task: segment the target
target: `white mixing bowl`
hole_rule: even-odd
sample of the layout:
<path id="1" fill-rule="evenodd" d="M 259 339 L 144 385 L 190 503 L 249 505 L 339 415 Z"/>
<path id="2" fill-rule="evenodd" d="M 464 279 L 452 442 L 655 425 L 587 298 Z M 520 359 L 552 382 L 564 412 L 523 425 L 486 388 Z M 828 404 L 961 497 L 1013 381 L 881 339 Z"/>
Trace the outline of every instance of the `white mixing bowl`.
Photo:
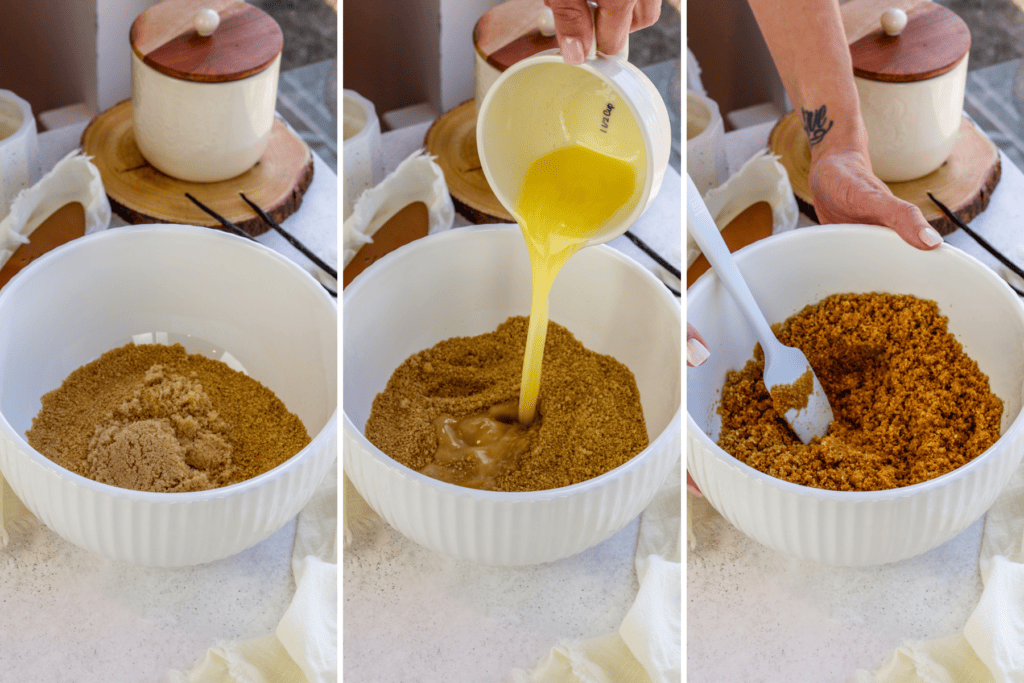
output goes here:
<path id="1" fill-rule="evenodd" d="M 561 559 L 596 545 L 632 521 L 648 504 L 681 454 L 681 317 L 679 303 L 656 277 L 636 262 L 606 246 L 587 247 L 573 257 L 558 276 L 551 293 L 550 319 L 568 328 L 588 349 L 615 357 L 635 374 L 651 445 L 624 465 L 584 483 L 546 491 L 515 493 L 474 490 L 438 481 L 400 465 L 367 441 L 362 431 L 375 396 L 382 391 L 394 370 L 411 355 L 450 337 L 489 333 L 510 316 L 530 313 L 530 267 L 524 241 L 517 226 L 461 228 L 415 241 L 375 263 L 346 288 L 343 305 L 344 344 L 343 437 L 344 470 L 362 496 L 391 525 L 413 541 L 447 555 L 493 565 L 526 565 Z"/>
<path id="2" fill-rule="evenodd" d="M 70 542 L 111 559 L 163 567 L 191 565 L 223 558 L 248 548 L 278 530 L 306 504 L 336 456 L 337 309 L 334 301 L 313 278 L 285 257 L 254 242 L 205 228 L 182 226 L 143 226 L 113 229 L 70 242 L 30 264 L 0 292 L 0 470 L 16 494 L 44 524 Z M 40 396 L 56 388 L 75 369 L 132 340 L 181 342 L 188 352 L 219 358 L 227 351 L 250 375 L 272 390 L 303 423 L 313 442 L 286 462 L 264 474 L 231 486 L 195 493 L 153 493 L 123 489 L 86 479 L 57 465 L 30 447 L 23 436 L 41 407 Z"/>
<path id="3" fill-rule="evenodd" d="M 707 272 L 687 292 L 687 318 L 706 338 L 712 355 L 702 366 L 687 369 L 687 469 L 711 504 L 738 529 L 759 542 L 797 558 L 844 566 L 874 565 L 906 559 L 938 546 L 972 524 L 990 507 L 1022 459 L 1024 419 L 1021 414 L 1024 379 L 1024 306 L 1011 289 L 990 269 L 972 257 L 946 244 L 931 253 L 908 247 L 893 231 L 876 227 L 839 225 L 802 229 L 757 242 L 735 254 L 739 267 L 770 324 L 780 321 L 833 293 L 883 292 L 908 294 L 936 301 L 953 334 L 988 377 L 992 391 L 1003 400 L 1002 436 L 991 448 L 966 465 L 933 480 L 899 489 L 873 492 L 836 492 L 801 486 L 771 477 L 737 461 L 716 445 L 720 423 L 716 410 L 727 370 L 739 370 L 752 356 L 755 340 L 747 323 L 712 270 Z"/>

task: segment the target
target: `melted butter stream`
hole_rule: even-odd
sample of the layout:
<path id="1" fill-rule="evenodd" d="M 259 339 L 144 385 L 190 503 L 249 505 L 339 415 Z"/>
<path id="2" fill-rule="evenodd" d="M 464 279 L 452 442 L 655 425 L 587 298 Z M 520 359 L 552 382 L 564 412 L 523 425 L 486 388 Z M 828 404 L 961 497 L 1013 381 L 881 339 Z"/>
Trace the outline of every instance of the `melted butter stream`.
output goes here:
<path id="1" fill-rule="evenodd" d="M 548 317 L 549 294 L 555 278 L 569 258 L 628 203 L 634 192 L 637 173 L 633 164 L 580 146 L 571 146 L 556 150 L 537 160 L 528 171 L 517 201 L 517 218 L 525 238 L 531 262 L 532 278 L 531 313 L 524 360 L 518 416 L 521 424 L 529 425 L 535 419 Z"/>
<path id="2" fill-rule="evenodd" d="M 443 415 L 434 421 L 439 447 L 434 463 L 420 471 L 425 475 L 471 488 L 496 489 L 498 478 L 515 466 L 529 447 L 529 433 L 538 429 L 537 410 L 545 340 L 548 323 L 549 294 L 555 279 L 564 264 L 606 224 L 631 212 L 637 201 L 638 169 L 645 164 L 642 139 L 637 125 L 629 116 L 627 106 L 606 90 L 593 93 L 594 101 L 582 107 L 590 111 L 611 98 L 620 114 L 616 136 L 602 136 L 601 130 L 586 132 L 577 137 L 583 144 L 569 144 L 538 158 L 528 169 L 513 212 L 523 232 L 531 263 L 533 293 L 518 405 L 515 401 L 458 419 Z"/>

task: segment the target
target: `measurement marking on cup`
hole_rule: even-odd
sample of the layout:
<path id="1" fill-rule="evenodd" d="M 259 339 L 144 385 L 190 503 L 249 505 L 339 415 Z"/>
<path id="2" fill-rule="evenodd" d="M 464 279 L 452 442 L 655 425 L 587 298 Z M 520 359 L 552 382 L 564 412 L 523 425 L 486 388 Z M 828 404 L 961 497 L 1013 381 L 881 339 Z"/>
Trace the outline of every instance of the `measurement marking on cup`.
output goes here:
<path id="1" fill-rule="evenodd" d="M 606 134 L 609 127 L 610 119 L 612 111 L 615 107 L 610 101 L 605 108 L 602 113 L 601 126 L 600 131 Z"/>

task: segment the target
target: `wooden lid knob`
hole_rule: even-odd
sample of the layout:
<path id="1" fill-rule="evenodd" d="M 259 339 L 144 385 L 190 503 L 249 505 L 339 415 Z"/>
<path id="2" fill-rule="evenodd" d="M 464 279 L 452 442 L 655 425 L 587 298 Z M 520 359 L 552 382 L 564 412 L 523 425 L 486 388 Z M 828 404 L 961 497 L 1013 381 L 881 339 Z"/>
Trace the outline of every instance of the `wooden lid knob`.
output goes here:
<path id="1" fill-rule="evenodd" d="M 550 8 L 545 6 L 538 19 L 538 29 L 543 36 L 547 37 L 556 36 L 556 29 L 553 12 Z"/>
<path id="2" fill-rule="evenodd" d="M 140 14 L 133 23 L 130 32 L 130 42 L 137 57 L 150 67 L 173 78 L 202 82 L 223 82 L 243 79 L 263 71 L 277 58 L 283 47 L 283 33 L 275 20 L 258 8 L 240 0 L 162 0 Z"/>
<path id="3" fill-rule="evenodd" d="M 905 11 L 899 8 L 888 8 L 882 13 L 880 21 L 882 28 L 888 36 L 897 36 L 906 27 L 908 19 Z"/>
<path id="4" fill-rule="evenodd" d="M 207 37 L 211 36 L 218 26 L 220 22 L 219 14 L 213 9 L 206 8 L 198 11 L 194 17 L 194 26 L 196 31 L 200 36 Z"/>

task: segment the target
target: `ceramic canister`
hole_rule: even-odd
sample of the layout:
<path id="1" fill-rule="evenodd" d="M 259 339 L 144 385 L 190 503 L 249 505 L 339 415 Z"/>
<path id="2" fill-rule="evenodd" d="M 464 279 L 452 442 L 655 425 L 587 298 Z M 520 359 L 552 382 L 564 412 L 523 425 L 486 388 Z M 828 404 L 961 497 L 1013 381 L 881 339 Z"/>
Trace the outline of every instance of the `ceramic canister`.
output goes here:
<path id="1" fill-rule="evenodd" d="M 133 128 L 136 141 L 145 159 L 163 173 L 182 180 L 194 182 L 213 182 L 235 177 L 251 168 L 266 150 L 273 124 L 283 34 L 277 22 L 263 11 L 240 0 L 163 0 L 140 14 L 131 27 Z"/>
<path id="2" fill-rule="evenodd" d="M 728 176 L 724 139 L 724 122 L 716 102 L 696 92 L 687 91 L 687 155 L 686 160 L 687 172 L 702 196 L 706 195 L 708 191 L 719 186 Z"/>
<path id="3" fill-rule="evenodd" d="M 961 123 L 971 37 L 967 26 L 955 13 L 933 2 L 908 2 L 909 9 L 889 8 L 880 14 L 872 29 L 851 42 L 850 49 L 862 113 L 869 140 L 869 154 L 874 172 L 882 181 L 895 182 L 911 180 L 929 174 L 943 164 L 953 149 Z"/>
<path id="4" fill-rule="evenodd" d="M 373 104 L 354 90 L 344 89 L 343 94 L 343 221 L 351 216 L 360 195 L 367 190 L 379 184 L 384 178 L 383 162 L 381 146 L 381 127 Z"/>
<path id="5" fill-rule="evenodd" d="M 7 216 L 11 205 L 15 198 L 39 179 L 38 145 L 36 123 L 29 103 L 11 91 L 0 89 L 0 222 Z M 0 243 L 4 242 L 4 236 L 0 234 Z"/>

